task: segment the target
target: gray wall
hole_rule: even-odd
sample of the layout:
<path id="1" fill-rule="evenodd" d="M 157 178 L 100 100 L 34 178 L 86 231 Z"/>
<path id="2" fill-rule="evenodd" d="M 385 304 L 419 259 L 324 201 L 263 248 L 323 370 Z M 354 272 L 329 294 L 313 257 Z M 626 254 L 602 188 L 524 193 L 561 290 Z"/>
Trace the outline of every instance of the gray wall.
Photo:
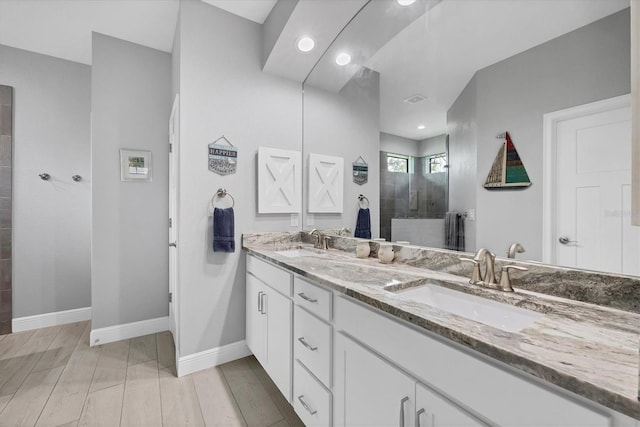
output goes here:
<path id="1" fill-rule="evenodd" d="M 546 113 L 616 96 L 630 92 L 630 25 L 629 8 L 573 32 L 482 70 L 478 74 L 478 184 L 483 183 L 496 155 L 500 142 L 495 135 L 508 129 L 533 184 L 525 191 L 491 192 L 478 187 L 477 203 L 478 219 L 477 245 L 490 247 L 497 253 L 505 254 L 510 244 L 517 240 L 527 249 L 526 258 L 538 260 L 542 259 L 542 116 Z M 505 220 L 505 213 L 516 221 Z"/>
<path id="2" fill-rule="evenodd" d="M 380 132 L 380 151 L 384 151 L 390 153 L 407 155 L 408 156 L 418 156 L 418 148 L 420 144 L 418 141 L 411 139 L 383 132 Z"/>
<path id="3" fill-rule="evenodd" d="M 196 0 L 184 0 L 181 5 L 180 22 L 180 80 L 181 114 L 180 182 L 178 239 L 179 261 L 179 320 L 180 354 L 184 356 L 243 340 L 245 336 L 245 264 L 241 246 L 241 234 L 254 231 L 298 230 L 299 226 L 291 227 L 289 214 L 257 215 L 257 174 L 256 153 L 259 146 L 301 150 L 302 121 L 301 112 L 302 99 L 300 84 L 262 72 L 262 26 Z M 212 220 L 209 214 L 210 198 L 220 186 L 228 189 L 235 199 L 235 224 L 236 252 L 229 254 L 212 252 Z M 238 148 L 238 168 L 234 175 L 222 176 L 209 172 L 207 162 L 207 145 L 223 134 Z"/>
<path id="4" fill-rule="evenodd" d="M 174 35 L 174 40 L 172 48 L 171 59 L 171 83 L 172 103 L 175 95 L 180 93 L 180 60 L 181 56 L 180 52 L 181 42 L 180 19 L 178 19 Z"/>
<path id="5" fill-rule="evenodd" d="M 14 110 L 13 265 L 13 318 L 91 306 L 90 227 L 90 199 L 91 183 L 90 160 L 90 126 L 91 74 L 89 66 L 0 45 L 0 83 L 14 87 Z M 51 181 L 42 181 L 37 175 L 44 172 L 51 174 Z M 80 174 L 84 178 L 79 184 L 71 180 L 71 175 Z"/>
<path id="6" fill-rule="evenodd" d="M 447 121 L 449 137 L 449 205 L 448 210 L 454 212 L 463 212 L 476 208 L 477 166 L 477 79 L 475 75 L 464 89 L 447 113 Z M 476 231 L 477 225 L 475 221 L 467 219 L 465 223 L 465 251 L 475 251 L 476 245 Z"/>
<path id="7" fill-rule="evenodd" d="M 93 33 L 92 98 L 92 143 L 91 162 L 93 177 L 92 210 L 92 283 L 93 329 L 168 316 L 168 124 L 171 102 L 171 59 L 169 54 L 114 38 Z M 152 150 L 153 182 L 120 182 L 119 148 Z"/>
<path id="8" fill-rule="evenodd" d="M 459 111 L 467 110 L 471 119 L 475 109 L 477 120 L 477 136 L 466 141 L 471 145 L 477 144 L 477 169 L 474 186 L 477 202 L 477 246 L 489 248 L 499 254 L 505 253 L 511 242 L 518 241 L 526 248 L 526 259 L 542 260 L 542 122 L 543 114 L 628 93 L 630 89 L 630 39 L 629 10 L 626 9 L 479 71 L 449 112 L 448 119 L 450 128 L 458 128 L 464 121 L 460 119 Z M 487 191 L 482 187 L 501 142 L 495 136 L 504 131 L 509 132 L 533 184 L 525 190 Z M 459 157 L 467 163 L 472 147 L 463 153 L 453 152 L 460 149 L 459 138 L 454 142 L 453 134 L 450 141 L 451 163 L 460 163 Z M 461 206 L 456 199 L 461 193 L 460 184 L 468 186 L 473 183 L 465 173 L 463 183 L 453 181 L 453 170 L 450 168 L 452 205 Z M 473 197 L 464 188 L 466 204 L 472 206 Z M 477 98 L 462 95 L 475 92 Z M 474 246 L 467 245 L 467 250 L 475 250 Z M 456 180 L 462 179 L 458 170 Z"/>
<path id="9" fill-rule="evenodd" d="M 427 156 L 431 155 L 440 154 L 446 152 L 447 137 L 446 133 L 445 134 L 432 137 L 419 141 L 418 145 L 418 149 L 417 156 Z"/>
<path id="10" fill-rule="evenodd" d="M 304 160 L 305 168 L 303 189 L 305 189 L 303 204 L 305 212 L 308 204 L 308 198 L 306 193 L 308 176 L 308 157 L 310 153 L 338 156 L 345 159 L 343 214 L 314 214 L 314 225 L 305 224 L 305 228 L 330 229 L 348 227 L 354 234 L 359 205 L 357 197 L 361 194 L 367 196 L 370 202 L 372 237 L 378 237 L 380 220 L 378 213 L 380 209 L 379 195 L 380 191 L 379 160 L 380 139 L 379 124 L 379 74 L 365 69 L 347 83 L 339 93 L 333 93 L 306 85 L 304 93 Z M 352 177 L 352 164 L 360 155 L 368 162 L 368 182 L 363 185 L 354 184 Z"/>

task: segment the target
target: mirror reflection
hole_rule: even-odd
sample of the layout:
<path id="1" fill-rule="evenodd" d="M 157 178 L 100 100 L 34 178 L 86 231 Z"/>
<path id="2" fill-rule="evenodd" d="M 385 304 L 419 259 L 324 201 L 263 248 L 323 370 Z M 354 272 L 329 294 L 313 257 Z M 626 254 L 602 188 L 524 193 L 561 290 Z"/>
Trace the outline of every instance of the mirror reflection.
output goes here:
<path id="1" fill-rule="evenodd" d="M 483 246 L 504 257 L 508 255 L 530 260 L 594 270 L 640 275 L 640 231 L 630 225 L 630 49 L 629 0 L 594 1 L 572 0 L 547 1 L 463 0 L 417 1 L 407 6 L 393 0 L 369 2 L 339 35 L 304 82 L 304 152 L 344 157 L 347 171 L 359 155 L 368 160 L 369 182 L 359 186 L 346 178 L 343 215 L 313 215 L 313 227 L 332 227 L 355 223 L 358 211 L 357 194 L 364 193 L 370 200 L 373 237 L 472 252 Z M 334 108 L 318 100 L 332 100 Z"/>

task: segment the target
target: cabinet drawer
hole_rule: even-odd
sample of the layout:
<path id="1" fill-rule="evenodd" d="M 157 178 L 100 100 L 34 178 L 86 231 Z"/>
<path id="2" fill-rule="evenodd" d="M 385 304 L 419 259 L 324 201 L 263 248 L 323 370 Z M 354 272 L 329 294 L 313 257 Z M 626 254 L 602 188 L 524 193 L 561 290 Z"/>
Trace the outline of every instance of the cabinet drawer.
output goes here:
<path id="1" fill-rule="evenodd" d="M 332 347 L 331 343 L 332 327 L 314 316 L 297 305 L 294 309 L 294 357 L 304 364 L 325 386 L 331 387 L 331 363 Z"/>
<path id="2" fill-rule="evenodd" d="M 290 297 L 291 295 L 291 280 L 292 274 L 285 271 L 273 265 L 254 256 L 251 255 L 247 257 L 246 264 L 247 271 L 260 280 L 283 294 Z"/>
<path id="3" fill-rule="evenodd" d="M 331 402 L 331 393 L 327 390 L 301 365 L 299 361 L 294 362 L 294 383 L 293 406 L 296 412 L 306 426 L 321 426 L 326 427 L 332 425 Z"/>
<path id="4" fill-rule="evenodd" d="M 298 277 L 294 277 L 294 299 L 296 303 L 325 320 L 331 320 L 332 304 L 332 292 Z"/>

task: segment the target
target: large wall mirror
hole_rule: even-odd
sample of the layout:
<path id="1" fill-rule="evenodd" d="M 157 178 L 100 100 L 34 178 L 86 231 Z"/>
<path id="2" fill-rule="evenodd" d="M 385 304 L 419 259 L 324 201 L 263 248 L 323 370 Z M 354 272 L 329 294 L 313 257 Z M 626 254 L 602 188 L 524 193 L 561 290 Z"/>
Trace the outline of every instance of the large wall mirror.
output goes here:
<path id="1" fill-rule="evenodd" d="M 516 253 L 517 258 L 593 270 L 640 275 L 640 228 L 631 226 L 630 14 L 628 0 L 531 0 L 425 1 L 370 0 L 336 38 L 304 82 L 303 147 L 305 160 L 310 153 L 343 157 L 345 164 L 344 209 L 341 214 L 308 214 L 305 194 L 305 226 L 319 228 L 354 227 L 359 208 L 358 194 L 368 197 L 373 237 L 473 252 L 483 246 L 504 257 L 513 243 L 519 243 L 526 252 Z M 350 165 L 360 157 L 368 162 L 368 183 L 360 185 L 352 181 Z"/>

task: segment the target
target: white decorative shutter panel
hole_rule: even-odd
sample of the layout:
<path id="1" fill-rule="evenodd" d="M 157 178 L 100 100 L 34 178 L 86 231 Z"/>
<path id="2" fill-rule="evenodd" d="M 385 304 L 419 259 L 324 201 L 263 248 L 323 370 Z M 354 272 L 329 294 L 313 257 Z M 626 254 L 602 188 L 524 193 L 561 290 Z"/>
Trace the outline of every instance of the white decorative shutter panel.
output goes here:
<path id="1" fill-rule="evenodd" d="M 301 211 L 302 188 L 301 155 L 299 151 L 286 150 L 263 147 L 258 147 L 258 213 L 297 213 Z"/>
<path id="2" fill-rule="evenodd" d="M 343 213 L 343 203 L 344 159 L 340 157 L 329 156 L 310 153 L 309 158 L 309 190 L 308 211 L 311 213 Z"/>

